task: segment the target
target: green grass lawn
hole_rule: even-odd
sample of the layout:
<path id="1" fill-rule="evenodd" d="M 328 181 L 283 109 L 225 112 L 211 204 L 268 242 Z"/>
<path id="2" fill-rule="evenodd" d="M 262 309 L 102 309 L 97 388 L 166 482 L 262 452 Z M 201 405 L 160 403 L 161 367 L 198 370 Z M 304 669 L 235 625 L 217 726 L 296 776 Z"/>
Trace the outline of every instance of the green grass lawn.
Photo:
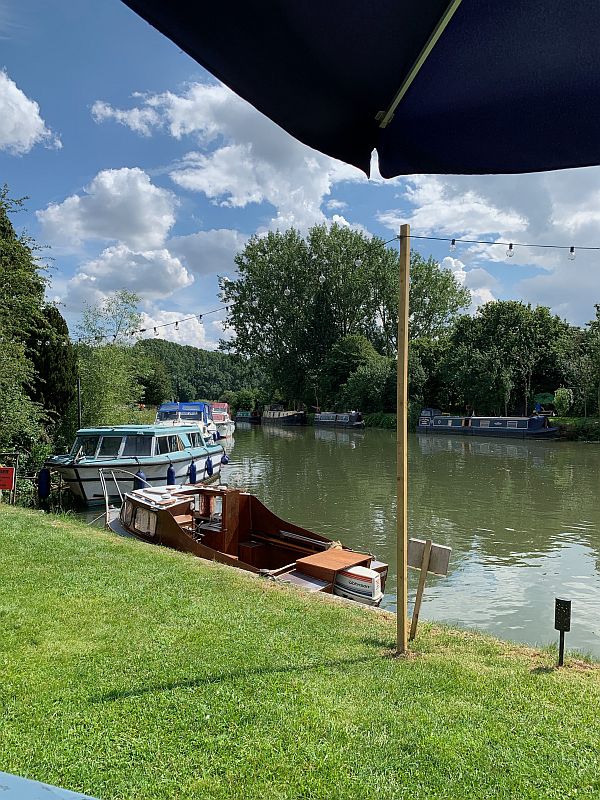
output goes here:
<path id="1" fill-rule="evenodd" d="M 476 634 L 424 624 L 410 658 L 392 658 L 396 622 L 391 616 L 312 597 L 198 559 L 90 529 L 66 519 L 0 506 L 0 716 L 0 769 L 104 798 L 270 798 L 360 799 L 365 798 L 598 798 L 600 794 L 600 668 L 571 659 L 564 670 L 552 670 L 553 654 L 504 643 Z"/>

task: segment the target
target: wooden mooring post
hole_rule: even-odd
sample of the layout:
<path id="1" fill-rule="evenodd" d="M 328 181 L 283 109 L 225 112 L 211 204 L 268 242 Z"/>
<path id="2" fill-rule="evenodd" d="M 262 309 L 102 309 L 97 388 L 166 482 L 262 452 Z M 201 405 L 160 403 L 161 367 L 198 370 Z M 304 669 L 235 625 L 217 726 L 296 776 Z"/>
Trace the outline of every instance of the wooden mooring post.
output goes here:
<path id="1" fill-rule="evenodd" d="M 397 647 L 396 651 L 399 656 L 405 654 L 408 649 L 408 524 L 407 501 L 408 465 L 407 456 L 408 392 L 408 329 L 409 307 L 410 232 L 410 226 L 405 224 L 400 227 L 398 330 L 397 385 Z"/>

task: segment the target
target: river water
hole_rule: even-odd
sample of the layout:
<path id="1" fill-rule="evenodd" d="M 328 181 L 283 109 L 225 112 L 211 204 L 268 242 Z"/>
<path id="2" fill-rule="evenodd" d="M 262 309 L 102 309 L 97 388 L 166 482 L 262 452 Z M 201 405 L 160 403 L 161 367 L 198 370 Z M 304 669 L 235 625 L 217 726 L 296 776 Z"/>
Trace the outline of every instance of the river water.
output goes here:
<path id="1" fill-rule="evenodd" d="M 409 437 L 409 535 L 452 547 L 449 576 L 445 578 L 428 577 L 420 618 L 488 631 L 501 638 L 541 645 L 558 641 L 554 628 L 554 597 L 572 599 L 572 623 L 566 646 L 600 657 L 600 443 L 505 441 L 442 436 L 413 435 Z M 280 516 L 359 550 L 365 549 L 391 565 L 383 606 L 395 611 L 396 571 L 396 501 L 395 432 L 376 430 L 355 431 L 283 427 L 239 426 L 222 479 L 230 485 L 247 488 Z M 411 571 L 411 606 L 419 572 Z"/>

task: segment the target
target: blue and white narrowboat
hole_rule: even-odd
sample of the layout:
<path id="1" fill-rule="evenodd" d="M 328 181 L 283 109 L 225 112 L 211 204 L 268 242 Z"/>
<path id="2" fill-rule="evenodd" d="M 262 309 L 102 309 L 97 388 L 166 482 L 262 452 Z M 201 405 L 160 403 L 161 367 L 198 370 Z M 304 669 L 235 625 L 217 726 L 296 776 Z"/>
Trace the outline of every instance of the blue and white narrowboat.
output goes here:
<path id="1" fill-rule="evenodd" d="M 462 435 L 507 438 L 554 438 L 558 436 L 560 429 L 551 425 L 549 419 L 545 416 L 534 414 L 527 417 L 463 416 L 444 415 L 439 409 L 427 408 L 421 411 L 416 432 L 430 434 Z"/>
<path id="2" fill-rule="evenodd" d="M 88 428 L 78 430 L 74 444 L 69 454 L 51 456 L 44 465 L 60 474 L 72 492 L 86 503 L 99 502 L 105 497 L 99 470 L 103 471 L 109 496 L 117 496 L 121 492 L 131 491 L 134 487 L 136 473 L 142 472 L 144 482 L 136 481 L 141 485 L 164 486 L 170 481 L 176 484 L 199 481 L 219 473 L 224 449 L 212 440 L 206 440 L 196 424 L 181 425 L 169 427 L 159 424 Z"/>

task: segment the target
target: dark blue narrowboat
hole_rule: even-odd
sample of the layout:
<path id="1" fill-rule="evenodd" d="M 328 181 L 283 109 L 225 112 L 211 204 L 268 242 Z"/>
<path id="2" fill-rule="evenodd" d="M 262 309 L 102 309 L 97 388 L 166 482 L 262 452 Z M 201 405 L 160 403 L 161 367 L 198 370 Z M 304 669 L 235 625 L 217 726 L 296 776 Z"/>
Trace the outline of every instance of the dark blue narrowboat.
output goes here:
<path id="1" fill-rule="evenodd" d="M 534 414 L 528 417 L 463 416 L 444 415 L 439 409 L 427 408 L 421 411 L 417 427 L 418 433 L 478 436 L 501 438 L 556 438 L 559 433 L 558 427 L 552 426 L 550 420 L 545 416 Z"/>

